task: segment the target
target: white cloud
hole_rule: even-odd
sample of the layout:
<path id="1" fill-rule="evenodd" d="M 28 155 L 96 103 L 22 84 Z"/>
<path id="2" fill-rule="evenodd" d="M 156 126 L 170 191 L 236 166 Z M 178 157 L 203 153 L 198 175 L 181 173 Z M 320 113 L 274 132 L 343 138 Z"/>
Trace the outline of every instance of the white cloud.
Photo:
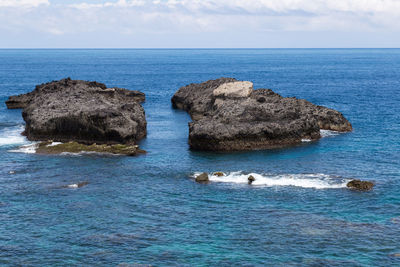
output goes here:
<path id="1" fill-rule="evenodd" d="M 144 6 L 147 2 L 143 0 L 118 0 L 117 2 L 113 2 L 95 3 L 88 3 L 84 2 L 77 4 L 70 4 L 69 7 L 71 7 L 79 9 L 101 8 L 114 7 L 124 7 L 124 8 L 129 7 L 133 7 Z"/>
<path id="2" fill-rule="evenodd" d="M 48 0 L 0 0 L 0 8 L 3 7 L 20 7 L 24 8 L 29 7 L 37 7 L 41 5 L 48 5 L 50 4 Z"/>
<path id="3" fill-rule="evenodd" d="M 181 24 L 185 23 L 189 30 L 205 30 L 215 31 L 229 29 L 233 26 L 238 27 L 251 26 L 253 30 L 317 30 L 324 30 L 341 29 L 346 30 L 359 29 L 368 30 L 381 27 L 399 30 L 400 10 L 400 0 L 245 0 L 126 0 L 120 0 L 116 2 L 107 2 L 99 4 L 85 3 L 70 5 L 71 8 L 83 9 L 94 12 L 104 12 L 119 18 L 129 25 L 129 20 L 120 16 L 126 16 L 135 23 L 141 18 L 156 17 L 165 19 L 167 24 L 175 19 L 175 27 L 182 29 Z M 163 28 L 164 24 L 159 26 Z M 285 19 L 278 18 L 285 17 Z"/>
<path id="4" fill-rule="evenodd" d="M 368 39 L 371 32 L 400 33 L 400 0 L 123 0 L 91 1 L 87 0 L 60 3 L 47 0 L 0 0 L 0 34 L 14 34 L 20 32 L 35 33 L 39 39 L 41 35 L 51 36 L 58 38 L 63 35 L 70 36 L 87 36 L 91 34 L 105 38 L 111 35 L 117 40 L 121 35 L 121 40 L 127 36 L 135 43 L 147 36 L 151 43 L 153 36 L 177 36 L 185 40 L 185 35 L 212 36 L 211 44 L 220 38 L 222 43 L 226 35 L 234 36 L 243 35 L 250 36 L 257 40 L 261 36 L 271 33 L 283 36 L 294 33 L 317 32 L 326 32 L 359 33 Z M 79 38 L 74 38 L 75 41 L 79 44 Z M 297 39 L 302 34 L 295 34 Z M 196 46 L 195 40 L 192 46 Z"/>

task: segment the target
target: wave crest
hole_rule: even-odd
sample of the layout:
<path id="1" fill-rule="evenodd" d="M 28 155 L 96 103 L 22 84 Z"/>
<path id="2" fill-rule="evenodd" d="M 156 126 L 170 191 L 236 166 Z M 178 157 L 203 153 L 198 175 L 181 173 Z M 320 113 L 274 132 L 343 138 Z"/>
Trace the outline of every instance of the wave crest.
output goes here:
<path id="1" fill-rule="evenodd" d="M 211 173 L 209 175 L 209 180 L 213 182 L 231 183 L 238 184 L 248 184 L 248 178 L 251 174 L 256 180 L 251 184 L 254 186 L 264 186 L 268 187 L 279 186 L 292 186 L 305 188 L 326 189 L 330 189 L 345 188 L 347 183 L 351 179 L 345 179 L 338 177 L 325 174 L 318 173 L 314 174 L 266 174 L 250 173 L 246 174 L 240 171 L 241 172 L 233 172 L 227 173 L 223 176 L 218 176 Z M 200 172 L 196 172 L 194 176 L 201 174 Z"/>
<path id="2" fill-rule="evenodd" d="M 20 125 L 19 126 L 7 127 L 0 130 L 0 146 L 5 146 L 20 145 L 28 143 L 26 137 L 21 135 L 21 134 L 24 130 L 24 126 Z"/>

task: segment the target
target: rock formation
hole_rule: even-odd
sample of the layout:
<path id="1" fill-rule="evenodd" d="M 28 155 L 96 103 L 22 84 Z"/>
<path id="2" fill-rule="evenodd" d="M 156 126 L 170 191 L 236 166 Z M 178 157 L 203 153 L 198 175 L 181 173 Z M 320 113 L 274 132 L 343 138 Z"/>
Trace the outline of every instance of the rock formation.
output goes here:
<path id="1" fill-rule="evenodd" d="M 199 183 L 205 183 L 209 182 L 209 177 L 207 173 L 203 173 L 195 177 L 195 181 Z"/>
<path id="2" fill-rule="evenodd" d="M 254 176 L 250 175 L 248 178 L 248 184 L 251 185 L 256 179 L 255 180 Z"/>
<path id="3" fill-rule="evenodd" d="M 61 142 L 75 141 L 84 144 L 133 144 L 146 136 L 146 125 L 145 112 L 139 102 L 144 101 L 145 97 L 143 93 L 119 88 L 108 88 L 102 83 L 67 79 L 51 82 L 36 86 L 35 90 L 29 93 L 17 96 L 11 96 L 6 102 L 8 108 L 23 108 L 23 117 L 26 123 L 25 134 L 29 140 L 43 141 L 50 140 Z"/>
<path id="4" fill-rule="evenodd" d="M 320 138 L 320 129 L 331 130 L 343 132 L 352 131 L 352 126 L 339 111 L 315 105 L 303 99 L 285 98 L 269 89 L 263 89 L 253 90 L 253 83 L 245 81 L 238 81 L 232 78 L 221 78 L 216 80 L 212 80 L 198 84 L 190 84 L 179 89 L 171 99 L 173 107 L 187 111 L 191 116 L 193 122 L 189 123 L 189 144 L 192 149 L 198 150 L 221 151 L 264 149 L 280 147 L 300 143 L 302 139 L 308 139 L 315 140 Z"/>
<path id="5" fill-rule="evenodd" d="M 347 187 L 354 190 L 365 191 L 369 191 L 373 189 L 374 184 L 372 182 L 366 181 L 357 180 L 353 180 L 347 183 Z"/>
<path id="6" fill-rule="evenodd" d="M 138 145 L 124 144 L 95 144 L 87 145 L 75 142 L 71 142 L 56 144 L 50 141 L 44 141 L 36 145 L 36 153 L 41 154 L 58 154 L 66 152 L 71 153 L 90 152 L 103 153 L 123 155 L 132 156 L 145 153 L 145 151 L 140 149 Z"/>

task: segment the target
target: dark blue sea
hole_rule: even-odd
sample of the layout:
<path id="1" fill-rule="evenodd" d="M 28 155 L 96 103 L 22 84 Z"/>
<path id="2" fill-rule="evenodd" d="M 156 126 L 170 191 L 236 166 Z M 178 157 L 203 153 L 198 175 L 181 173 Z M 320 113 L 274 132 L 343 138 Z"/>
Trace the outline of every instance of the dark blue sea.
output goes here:
<path id="1" fill-rule="evenodd" d="M 315 266 L 400 266 L 400 233 L 400 49 L 250 49 L 180 50 L 0 50 L 0 266 Z M 187 142 L 189 117 L 185 112 L 172 109 L 170 99 L 179 87 L 192 83 L 223 77 L 253 81 L 255 88 L 269 88 L 282 95 L 300 98 L 341 111 L 353 125 L 354 132 L 343 134 L 325 132 L 321 140 L 283 149 L 230 153 L 210 153 L 190 151 Z M 109 87 L 119 87 L 143 91 L 147 98 L 144 106 L 148 123 L 148 137 L 139 144 L 149 153 L 135 157 L 94 154 L 70 154 L 54 156 L 32 154 L 31 143 L 19 134 L 25 125 L 20 110 L 7 110 L 4 102 L 8 96 L 32 91 L 37 84 L 66 77 L 103 82 Z M 376 182 L 374 190 L 369 192 L 355 192 L 345 188 L 346 182 L 354 178 Z M 222 178 L 213 177 L 210 184 L 196 184 L 193 178 L 194 173 L 222 171 L 228 175 Z M 247 174 L 253 174 L 257 179 L 253 186 L 246 185 Z M 74 188 L 74 184 L 85 181 L 90 183 L 82 188 Z"/>

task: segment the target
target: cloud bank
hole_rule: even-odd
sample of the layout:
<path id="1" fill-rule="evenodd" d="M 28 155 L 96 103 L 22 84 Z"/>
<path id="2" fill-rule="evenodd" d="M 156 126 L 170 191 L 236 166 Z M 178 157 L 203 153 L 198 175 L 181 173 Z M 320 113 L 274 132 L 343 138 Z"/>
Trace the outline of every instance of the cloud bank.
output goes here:
<path id="1" fill-rule="evenodd" d="M 400 23 L 400 0 L 229 0 L 132 0 L 104 1 L 20 0 L 0 0 L 0 33 L 3 37 L 2 47 L 157 47 L 372 47 L 399 47 Z"/>
<path id="2" fill-rule="evenodd" d="M 22 8 L 33 7 L 37 7 L 41 5 L 48 5 L 50 4 L 48 0 L 0 0 L 0 8 L 3 7 L 13 7 Z"/>

